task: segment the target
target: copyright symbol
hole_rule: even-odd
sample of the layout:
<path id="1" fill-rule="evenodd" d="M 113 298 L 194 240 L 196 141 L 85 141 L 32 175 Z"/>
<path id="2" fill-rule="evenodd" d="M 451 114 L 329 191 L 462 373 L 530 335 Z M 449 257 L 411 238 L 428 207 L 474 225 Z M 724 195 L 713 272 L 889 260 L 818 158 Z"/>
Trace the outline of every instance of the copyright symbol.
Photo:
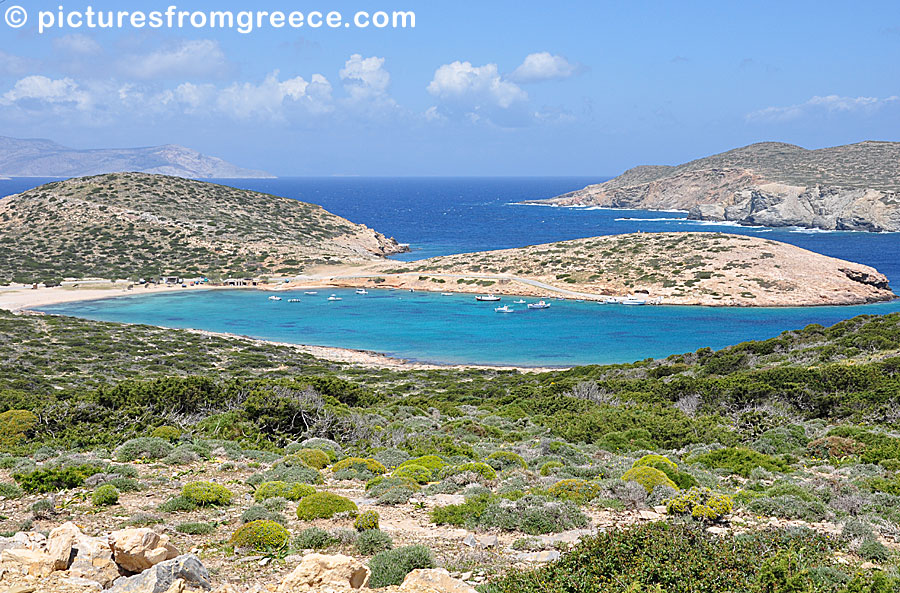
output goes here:
<path id="1" fill-rule="evenodd" d="M 21 28 L 26 24 L 28 17 L 26 10 L 20 6 L 13 5 L 8 8 L 5 13 L 5 20 L 8 26 L 12 28 Z"/>

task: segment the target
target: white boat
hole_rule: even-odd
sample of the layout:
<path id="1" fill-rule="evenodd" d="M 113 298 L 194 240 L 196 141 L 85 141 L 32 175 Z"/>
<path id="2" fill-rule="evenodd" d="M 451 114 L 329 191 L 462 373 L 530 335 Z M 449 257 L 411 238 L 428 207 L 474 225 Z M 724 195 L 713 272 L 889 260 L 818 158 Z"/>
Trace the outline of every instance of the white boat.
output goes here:
<path id="1" fill-rule="evenodd" d="M 621 304 L 621 303 L 623 299 L 622 297 L 607 297 L 603 302 L 606 304 Z"/>
<path id="2" fill-rule="evenodd" d="M 317 291 L 307 291 L 303 293 L 307 295 L 316 295 L 318 294 Z"/>
<path id="3" fill-rule="evenodd" d="M 621 304 L 626 305 L 647 305 L 647 300 L 634 297 L 628 297 L 621 300 Z"/>
<path id="4" fill-rule="evenodd" d="M 524 304 L 527 302 L 523 299 L 520 299 L 513 302 L 516 304 Z"/>
<path id="5" fill-rule="evenodd" d="M 476 301 L 489 302 L 496 302 L 501 300 L 501 297 L 492 294 L 487 295 L 482 295 L 476 296 Z"/>
<path id="6" fill-rule="evenodd" d="M 281 297 L 273 295 L 268 297 L 268 300 L 275 301 L 280 301 L 282 300 Z"/>
<path id="7" fill-rule="evenodd" d="M 355 291 L 357 295 L 365 295 L 369 294 L 366 289 L 362 288 L 360 288 Z"/>
<path id="8" fill-rule="evenodd" d="M 494 308 L 495 312 L 502 313 L 510 313 L 514 312 L 514 309 L 513 309 L 507 305 L 502 306 Z"/>
<path id="9" fill-rule="evenodd" d="M 453 293 L 446 292 L 442 292 L 441 295 L 444 296 L 453 296 Z"/>
<path id="10" fill-rule="evenodd" d="M 530 303 L 527 305 L 528 309 L 545 309 L 550 308 L 551 304 L 542 300 L 537 303 Z"/>
<path id="11" fill-rule="evenodd" d="M 327 300 L 330 301 L 340 301 L 343 299 L 342 298 L 337 296 L 334 294 L 330 295 Z"/>
<path id="12" fill-rule="evenodd" d="M 289 301 L 287 302 L 292 303 L 301 302 L 301 299 L 297 298 L 292 298 L 287 300 Z"/>

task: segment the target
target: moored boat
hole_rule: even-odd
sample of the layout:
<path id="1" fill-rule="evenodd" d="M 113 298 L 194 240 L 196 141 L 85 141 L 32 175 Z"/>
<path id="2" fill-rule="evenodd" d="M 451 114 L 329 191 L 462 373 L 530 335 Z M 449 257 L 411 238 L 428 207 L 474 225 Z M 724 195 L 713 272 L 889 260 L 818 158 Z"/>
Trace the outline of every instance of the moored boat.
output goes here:
<path id="1" fill-rule="evenodd" d="M 530 303 L 527 305 L 528 309 L 545 309 L 550 308 L 551 304 L 542 300 L 536 303 Z"/>
<path id="2" fill-rule="evenodd" d="M 496 302 L 501 300 L 501 297 L 491 294 L 486 295 L 479 295 L 475 297 L 476 301 L 489 302 Z"/>
<path id="3" fill-rule="evenodd" d="M 268 297 L 268 300 L 274 301 L 278 301 L 282 300 L 281 297 L 273 295 Z"/>
<path id="4" fill-rule="evenodd" d="M 343 299 L 334 294 L 333 294 L 326 299 L 329 301 L 340 301 Z"/>
<path id="5" fill-rule="evenodd" d="M 367 290 L 363 288 L 358 288 L 355 292 L 356 294 L 361 295 L 365 295 L 369 294 Z"/>
<path id="6" fill-rule="evenodd" d="M 510 313 L 514 312 L 514 309 L 513 309 L 507 305 L 503 305 L 505 306 L 496 307 L 494 310 L 499 313 Z"/>

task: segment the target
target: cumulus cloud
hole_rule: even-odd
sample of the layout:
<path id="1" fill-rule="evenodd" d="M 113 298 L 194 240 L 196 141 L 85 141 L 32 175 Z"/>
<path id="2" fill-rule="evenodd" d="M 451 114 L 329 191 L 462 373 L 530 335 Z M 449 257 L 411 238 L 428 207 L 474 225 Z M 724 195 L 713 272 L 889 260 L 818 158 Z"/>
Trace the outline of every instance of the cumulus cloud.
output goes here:
<path id="1" fill-rule="evenodd" d="M 82 89 L 71 78 L 53 79 L 38 75 L 32 75 L 17 81 L 14 87 L 2 95 L 0 99 L 0 104 L 10 106 L 16 106 L 29 111 L 38 111 L 48 107 L 72 107 L 84 111 L 91 108 L 93 101 L 90 93 Z"/>
<path id="2" fill-rule="evenodd" d="M 390 84 L 390 75 L 384 68 L 385 59 L 376 57 L 363 58 L 361 54 L 353 54 L 345 63 L 344 67 L 338 72 L 346 90 L 352 99 L 362 101 L 382 98 L 387 95 L 387 90 Z"/>
<path id="3" fill-rule="evenodd" d="M 489 106 L 508 108 L 518 102 L 528 101 L 528 94 L 516 84 L 501 77 L 496 64 L 488 64 L 476 67 L 469 62 L 456 61 L 439 67 L 427 88 L 428 92 L 441 100 L 470 106 L 474 108 Z"/>
<path id="4" fill-rule="evenodd" d="M 256 117 L 281 121 L 285 116 L 285 111 L 300 108 L 314 114 L 321 114 L 332 110 L 332 84 L 321 74 L 313 74 L 309 82 L 300 76 L 283 81 L 279 80 L 279 71 L 274 71 L 261 84 L 247 83 L 236 83 L 222 90 L 216 98 L 216 107 L 218 111 L 238 119 L 250 119 Z"/>
<path id="5" fill-rule="evenodd" d="M 746 117 L 747 121 L 764 122 L 779 122 L 788 121 L 808 116 L 835 113 L 870 113 L 896 102 L 900 101 L 900 97 L 894 96 L 883 98 L 861 96 L 857 97 L 848 97 L 836 95 L 816 96 L 802 103 L 788 106 L 776 107 L 770 107 L 749 113 Z"/>
<path id="6" fill-rule="evenodd" d="M 571 77 L 576 74 L 583 68 L 579 65 L 570 63 L 564 56 L 550 54 L 549 52 L 531 53 L 524 59 L 523 63 L 516 68 L 509 77 L 510 80 L 519 83 L 530 83 L 554 80 L 561 80 Z"/>
<path id="7" fill-rule="evenodd" d="M 71 34 L 57 38 L 53 40 L 53 45 L 56 50 L 69 56 L 73 54 L 84 56 L 97 55 L 103 52 L 99 43 L 92 38 L 82 34 Z"/>
<path id="8" fill-rule="evenodd" d="M 172 47 L 157 50 L 147 54 L 127 56 L 120 64 L 120 69 L 127 75 L 142 80 L 185 77 L 216 77 L 227 71 L 228 65 L 225 55 L 218 42 L 211 40 L 191 40 Z"/>

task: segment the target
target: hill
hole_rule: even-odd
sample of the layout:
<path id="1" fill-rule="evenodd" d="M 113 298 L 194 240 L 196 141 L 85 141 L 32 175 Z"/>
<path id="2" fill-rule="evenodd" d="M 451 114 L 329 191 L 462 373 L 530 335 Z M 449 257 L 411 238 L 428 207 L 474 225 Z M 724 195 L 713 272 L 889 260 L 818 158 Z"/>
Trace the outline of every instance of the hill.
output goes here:
<path id="1" fill-rule="evenodd" d="M 496 291 L 508 294 L 542 295 L 561 292 L 577 299 L 645 292 L 652 298 L 662 297 L 664 304 L 694 304 L 720 306 L 785 306 L 854 304 L 894 299 L 886 277 L 870 267 L 821 255 L 788 244 L 755 237 L 709 233 L 637 233 L 583 239 L 511 249 L 437 257 L 398 268 L 386 262 L 378 266 L 394 276 L 380 279 L 389 284 L 399 281 L 403 287 L 441 289 L 450 285 L 455 290 L 474 292 Z"/>
<path id="2" fill-rule="evenodd" d="M 238 167 L 219 158 L 204 155 L 194 150 L 177 145 L 118 149 L 73 149 L 45 139 L 20 139 L 0 136 L 0 176 L 15 177 L 70 177 L 96 175 L 107 173 L 135 171 L 192 178 L 259 178 L 272 177 L 270 173 Z"/>
<path id="3" fill-rule="evenodd" d="M 782 143 L 758 143 L 676 166 L 648 166 L 636 167 L 609 181 L 547 200 L 529 202 L 565 206 L 587 206 L 655 210 L 687 210 L 692 218 L 700 220 L 731 221 L 746 225 L 795 226 L 831 230 L 900 231 L 900 142 L 863 142 L 856 144 L 813 150 Z"/>
<path id="4" fill-rule="evenodd" d="M 0 201 L 0 278 L 5 283 L 56 280 L 63 278 L 141 278 L 174 275 L 237 276 L 296 273 L 314 264 L 368 261 L 403 249 L 392 239 L 326 211 L 319 206 L 284 198 L 199 181 L 138 173 L 124 173 L 74 179 L 47 184 Z"/>

